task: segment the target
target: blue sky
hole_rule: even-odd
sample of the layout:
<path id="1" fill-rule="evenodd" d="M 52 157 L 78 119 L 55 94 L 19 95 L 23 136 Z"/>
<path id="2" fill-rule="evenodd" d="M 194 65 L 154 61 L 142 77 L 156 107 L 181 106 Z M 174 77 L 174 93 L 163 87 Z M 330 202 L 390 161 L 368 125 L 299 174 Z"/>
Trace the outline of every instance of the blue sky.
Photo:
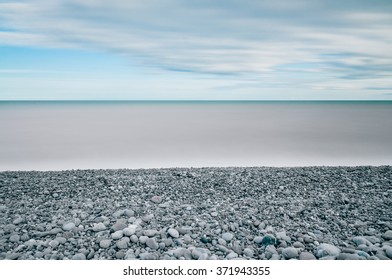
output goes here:
<path id="1" fill-rule="evenodd" d="M 288 1 L 230 0 L 214 1 L 146 0 L 142 1 L 104 0 L 25 0 L 21 1 L 0 1 L 0 100 L 78 100 L 169 100 L 174 99 L 195 100 L 392 100 L 392 1 L 370 0 Z"/>

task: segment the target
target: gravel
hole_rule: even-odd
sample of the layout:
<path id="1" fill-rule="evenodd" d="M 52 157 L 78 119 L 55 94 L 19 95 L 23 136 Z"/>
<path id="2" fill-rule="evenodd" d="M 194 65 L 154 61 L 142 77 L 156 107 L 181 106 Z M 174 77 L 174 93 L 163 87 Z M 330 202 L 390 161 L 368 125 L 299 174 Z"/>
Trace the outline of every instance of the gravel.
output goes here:
<path id="1" fill-rule="evenodd" d="M 24 260 L 29 259 L 70 259 L 74 260 L 97 259 L 137 259 L 146 260 L 169 259 L 192 259 L 203 260 L 226 259 L 287 259 L 392 260 L 392 166 L 370 167 L 355 167 L 257 168 L 184 168 L 137 170 L 77 170 L 57 172 L 0 172 L 0 259 Z"/>

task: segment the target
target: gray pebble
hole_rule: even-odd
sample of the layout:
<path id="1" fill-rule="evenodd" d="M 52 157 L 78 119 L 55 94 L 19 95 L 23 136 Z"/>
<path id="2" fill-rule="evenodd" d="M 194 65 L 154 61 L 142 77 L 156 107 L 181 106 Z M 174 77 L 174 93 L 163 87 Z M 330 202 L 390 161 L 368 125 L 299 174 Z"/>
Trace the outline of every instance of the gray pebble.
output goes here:
<path id="1" fill-rule="evenodd" d="M 168 233 L 171 237 L 176 238 L 180 237 L 179 236 L 179 233 L 176 229 L 172 228 L 171 227 L 168 231 Z"/>
<path id="2" fill-rule="evenodd" d="M 86 256 L 85 255 L 81 253 L 79 253 L 75 254 L 72 258 L 72 260 L 86 260 Z"/>
<path id="3" fill-rule="evenodd" d="M 388 258 L 392 259 L 392 247 L 390 246 L 389 246 L 385 248 L 385 253 Z"/>
<path id="4" fill-rule="evenodd" d="M 12 235 L 11 235 L 9 239 L 10 241 L 11 242 L 16 243 L 20 241 L 20 236 L 18 234 L 14 234 Z"/>
<path id="5" fill-rule="evenodd" d="M 234 237 L 233 234 L 232 234 L 228 232 L 222 234 L 222 239 L 223 239 L 227 242 L 231 241 L 233 238 Z"/>
<path id="6" fill-rule="evenodd" d="M 160 196 L 153 196 L 151 199 L 151 201 L 157 204 L 161 203 L 162 201 L 162 197 Z"/>
<path id="7" fill-rule="evenodd" d="M 308 252 L 301 252 L 301 254 L 299 256 L 299 260 L 316 260 L 316 258 L 312 253 Z"/>
<path id="8" fill-rule="evenodd" d="M 292 247 L 287 247 L 282 250 L 282 254 L 286 259 L 290 259 L 298 257 L 298 250 L 296 248 Z"/>
<path id="9" fill-rule="evenodd" d="M 74 223 L 72 222 L 68 222 L 70 223 L 65 223 L 62 228 L 64 231 L 70 231 L 74 229 L 76 227 Z"/>
<path id="10" fill-rule="evenodd" d="M 23 222 L 23 218 L 21 217 L 17 217 L 19 218 L 14 219 L 13 224 L 16 225 L 17 225 Z"/>
<path id="11" fill-rule="evenodd" d="M 253 249 L 252 249 L 248 247 L 249 248 L 245 248 L 243 251 L 243 254 L 248 257 L 252 258 L 254 254 L 254 253 Z"/>
<path id="12" fill-rule="evenodd" d="M 316 254 L 319 259 L 328 256 L 334 256 L 336 257 L 341 251 L 340 249 L 333 245 L 332 244 L 322 243 L 317 248 L 317 254 Z"/>
<path id="13" fill-rule="evenodd" d="M 146 241 L 146 245 L 150 248 L 154 250 L 156 250 L 160 247 L 159 246 L 156 240 L 154 239 L 156 238 L 148 238 Z"/>
<path id="14" fill-rule="evenodd" d="M 382 236 L 385 240 L 392 240 L 392 230 L 389 230 L 385 232 Z"/>
<path id="15" fill-rule="evenodd" d="M 109 239 L 103 239 L 105 240 L 101 240 L 99 244 L 100 247 L 104 249 L 105 249 L 109 248 L 111 244 L 111 240 Z"/>
<path id="16" fill-rule="evenodd" d="M 111 234 L 112 239 L 117 240 L 122 238 L 123 236 L 123 231 L 121 230 L 119 230 Z"/>
<path id="17" fill-rule="evenodd" d="M 116 242 L 116 244 L 117 248 L 122 249 L 127 249 L 128 247 L 128 246 L 130 239 L 128 237 L 124 237 L 122 238 Z"/>
<path id="18" fill-rule="evenodd" d="M 153 237 L 158 234 L 158 231 L 156 230 L 151 229 L 149 230 L 144 230 L 144 232 L 143 232 L 145 236 L 152 237 Z"/>
<path id="19" fill-rule="evenodd" d="M 104 224 L 101 222 L 94 224 L 93 227 L 93 231 L 97 232 L 106 230 L 106 228 L 105 224 Z"/>

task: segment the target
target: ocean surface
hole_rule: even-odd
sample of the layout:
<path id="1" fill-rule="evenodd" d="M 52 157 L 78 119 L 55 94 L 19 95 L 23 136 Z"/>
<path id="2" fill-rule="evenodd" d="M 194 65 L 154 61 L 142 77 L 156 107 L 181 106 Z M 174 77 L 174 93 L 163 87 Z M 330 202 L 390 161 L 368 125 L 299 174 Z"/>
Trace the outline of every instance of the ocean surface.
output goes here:
<path id="1" fill-rule="evenodd" d="M 187 167 L 266 166 L 306 166 L 321 165 L 325 166 L 392 165 L 392 102 L 301 102 L 252 102 L 201 102 L 156 101 L 152 102 L 115 102 L 109 101 L 83 102 L 10 102 L 2 101 L 0 105 L 0 170 L 55 170 L 78 169 Z"/>

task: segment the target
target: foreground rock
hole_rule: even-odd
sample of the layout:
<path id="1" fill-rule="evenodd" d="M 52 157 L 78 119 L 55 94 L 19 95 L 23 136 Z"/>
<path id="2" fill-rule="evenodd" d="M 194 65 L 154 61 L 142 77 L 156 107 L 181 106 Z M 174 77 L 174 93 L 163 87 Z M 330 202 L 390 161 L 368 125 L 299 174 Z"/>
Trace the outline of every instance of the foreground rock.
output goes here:
<path id="1" fill-rule="evenodd" d="M 84 170 L 57 172 L 0 172 L 0 259 L 67 259 L 71 260 L 108 259 L 130 259 L 153 260 L 163 259 L 202 260 L 226 259 L 311 260 L 392 260 L 392 168 L 388 166 L 376 167 L 319 167 L 297 168 L 218 168 L 127 170 Z"/>

